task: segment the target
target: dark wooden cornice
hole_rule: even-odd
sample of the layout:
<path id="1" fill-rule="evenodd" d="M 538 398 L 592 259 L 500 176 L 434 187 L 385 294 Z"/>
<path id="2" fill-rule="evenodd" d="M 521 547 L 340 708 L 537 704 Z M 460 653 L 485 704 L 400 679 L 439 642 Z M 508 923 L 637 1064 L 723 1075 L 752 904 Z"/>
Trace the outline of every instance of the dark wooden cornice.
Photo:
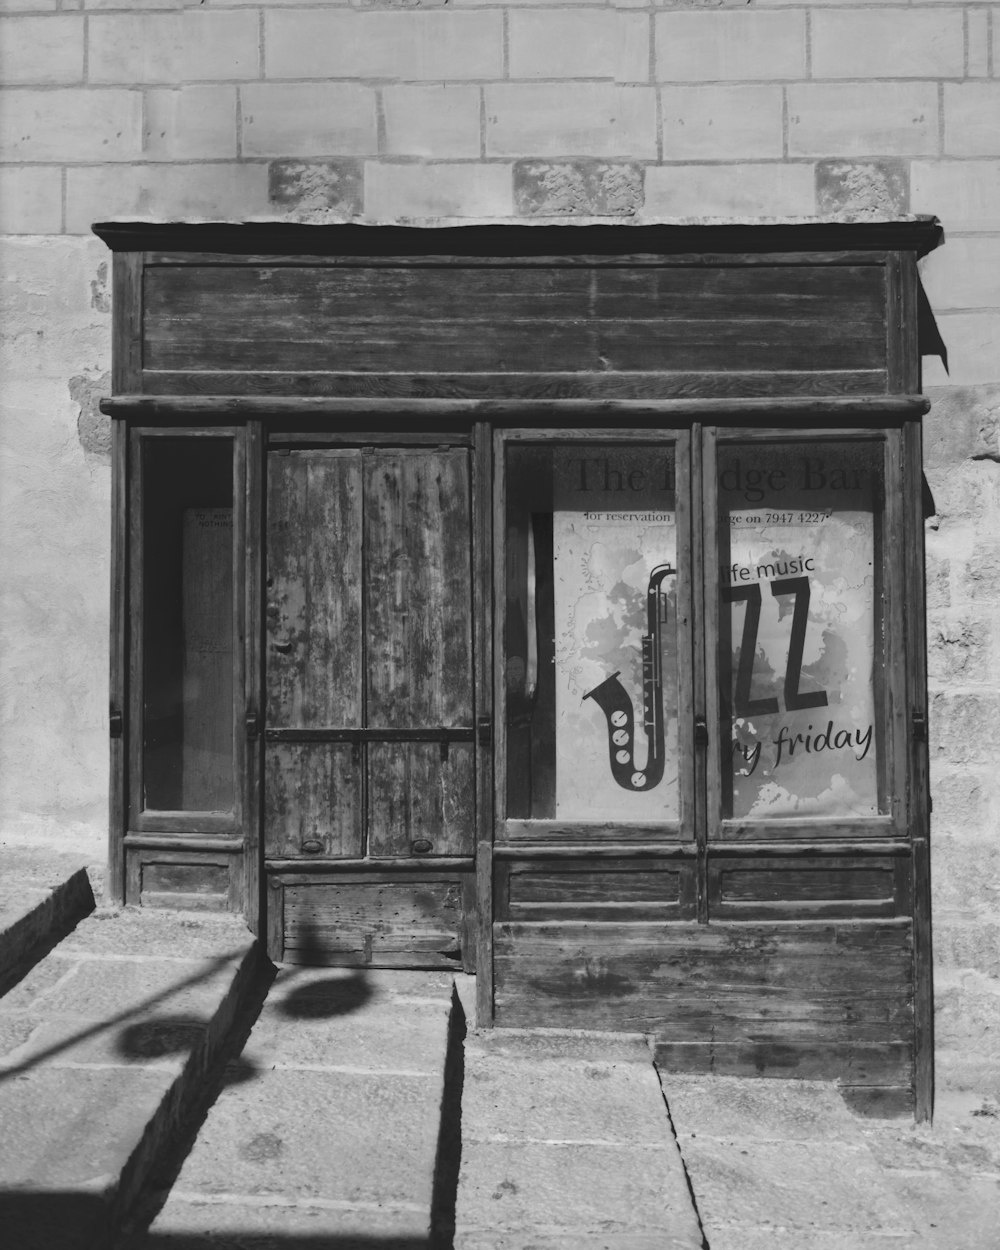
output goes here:
<path id="1" fill-rule="evenodd" d="M 94 224 L 93 231 L 114 251 L 204 253 L 239 255 L 476 256 L 491 257 L 597 255 L 612 256 L 862 251 L 910 251 L 922 256 L 939 245 L 944 234 L 936 217 L 924 216 L 901 220 L 856 222 L 803 220 L 783 222 L 707 224 L 558 224 L 535 225 L 493 223 L 435 227 L 353 224 L 315 225 L 284 222 L 204 223 L 107 222 Z"/>

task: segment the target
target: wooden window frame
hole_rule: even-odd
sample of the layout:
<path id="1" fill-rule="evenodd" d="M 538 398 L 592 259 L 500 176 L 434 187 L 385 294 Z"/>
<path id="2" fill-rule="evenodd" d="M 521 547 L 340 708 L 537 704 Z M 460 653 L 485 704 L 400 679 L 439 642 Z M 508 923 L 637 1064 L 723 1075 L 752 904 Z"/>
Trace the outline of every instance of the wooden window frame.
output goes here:
<path id="1" fill-rule="evenodd" d="M 247 818 L 246 774 L 247 770 L 247 745 L 243 718 L 246 678 L 246 606 L 247 496 L 246 429 L 238 425 L 205 427 L 179 426 L 137 426 L 128 431 L 128 684 L 127 795 L 123 810 L 127 813 L 126 842 L 135 835 L 172 834 L 195 838 L 216 835 L 242 838 Z M 228 440 L 232 445 L 233 457 L 233 807 L 228 811 L 155 809 L 144 806 L 144 644 L 143 633 L 145 492 L 143 476 L 144 447 L 167 439 L 174 441 Z"/>

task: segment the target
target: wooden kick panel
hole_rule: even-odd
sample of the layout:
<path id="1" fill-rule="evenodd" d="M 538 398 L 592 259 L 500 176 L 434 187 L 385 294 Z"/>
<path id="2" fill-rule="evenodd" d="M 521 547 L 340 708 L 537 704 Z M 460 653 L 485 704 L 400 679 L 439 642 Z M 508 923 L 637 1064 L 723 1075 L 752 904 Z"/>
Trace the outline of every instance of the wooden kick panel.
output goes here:
<path id="1" fill-rule="evenodd" d="M 494 925 L 495 1023 L 503 1027 L 555 1027 L 637 1031 L 653 1035 L 661 1062 L 677 1070 L 771 1076 L 837 1078 L 854 1085 L 911 1086 L 914 1036 L 911 924 L 905 921 L 840 923 L 716 924 L 503 923 Z"/>
<path id="2" fill-rule="evenodd" d="M 466 936 L 466 914 L 472 875 L 429 873 L 408 873 L 403 877 L 367 872 L 363 877 L 353 874 L 309 878 L 270 876 L 268 895 L 268 952 L 271 959 L 291 963 L 364 967 L 462 967 Z"/>

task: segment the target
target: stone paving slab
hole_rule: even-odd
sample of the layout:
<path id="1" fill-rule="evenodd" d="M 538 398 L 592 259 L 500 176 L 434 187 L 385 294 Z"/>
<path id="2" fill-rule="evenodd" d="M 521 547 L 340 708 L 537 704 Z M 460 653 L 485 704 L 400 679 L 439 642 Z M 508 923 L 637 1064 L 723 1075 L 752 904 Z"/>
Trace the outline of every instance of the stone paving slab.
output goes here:
<path id="1" fill-rule="evenodd" d="M 667 1250 L 701 1250 L 702 1237 L 648 1047 L 641 1036 L 522 1030 L 493 1030 L 470 1035 L 466 1043 L 462 1127 L 462 1160 L 456 1212 L 455 1250 L 483 1250 L 487 1247 L 609 1247 L 636 1250 L 655 1245 Z"/>
<path id="2" fill-rule="evenodd" d="M 283 1247 L 306 1235 L 345 1249 L 355 1243 L 407 1249 L 429 1245 L 435 1203 L 435 1176 L 453 988 L 451 976 L 432 973 L 282 968 L 277 977 L 240 1058 L 240 1082 L 226 1087 L 214 1104 L 162 1208 L 142 1244 L 147 1247 Z"/>
<path id="3" fill-rule="evenodd" d="M 158 1152 L 199 1097 L 207 1068 L 226 1036 L 256 966 L 255 941 L 240 919 L 233 916 L 159 916 L 146 930 L 146 913 L 96 912 L 76 926 L 70 948 L 52 950 L 0 1003 L 0 1224 L 12 1247 L 60 1250 L 106 1243 L 141 1187 Z M 177 959 L 195 929 L 202 954 L 195 958 Z"/>

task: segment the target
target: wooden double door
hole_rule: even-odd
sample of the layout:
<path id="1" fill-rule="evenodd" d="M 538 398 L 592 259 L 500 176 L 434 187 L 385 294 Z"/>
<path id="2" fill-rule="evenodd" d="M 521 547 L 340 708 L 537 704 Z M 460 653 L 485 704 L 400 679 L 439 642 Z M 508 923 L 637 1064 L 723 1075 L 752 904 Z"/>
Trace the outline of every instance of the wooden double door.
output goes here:
<path id="1" fill-rule="evenodd" d="M 266 471 L 263 786 L 264 863 L 271 953 L 286 960 L 375 966 L 453 964 L 469 954 L 464 936 L 471 888 L 477 802 L 475 663 L 471 467 L 469 446 L 316 446 L 294 442 L 268 450 Z"/>

